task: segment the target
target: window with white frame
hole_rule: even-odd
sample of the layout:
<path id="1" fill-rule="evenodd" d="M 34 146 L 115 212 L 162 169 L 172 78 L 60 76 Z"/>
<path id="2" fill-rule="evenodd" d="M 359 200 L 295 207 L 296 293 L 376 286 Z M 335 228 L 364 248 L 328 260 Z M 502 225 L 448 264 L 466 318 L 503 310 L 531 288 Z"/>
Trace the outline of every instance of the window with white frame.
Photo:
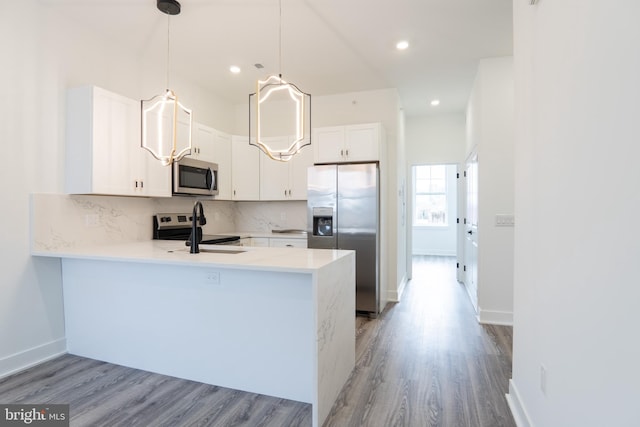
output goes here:
<path id="1" fill-rule="evenodd" d="M 446 165 L 423 165 L 414 167 L 414 225 L 419 226 L 448 226 L 447 198 L 447 180 Z"/>

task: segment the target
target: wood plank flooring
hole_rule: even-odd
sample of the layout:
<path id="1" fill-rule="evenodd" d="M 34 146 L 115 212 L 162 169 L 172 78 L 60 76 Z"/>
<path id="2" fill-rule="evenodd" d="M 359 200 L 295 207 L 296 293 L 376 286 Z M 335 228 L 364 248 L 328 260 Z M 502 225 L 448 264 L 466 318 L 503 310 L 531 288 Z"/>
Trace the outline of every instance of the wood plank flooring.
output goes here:
<path id="1" fill-rule="evenodd" d="M 407 287 L 401 303 L 389 305 L 383 314 L 376 319 L 356 318 L 356 366 L 325 423 L 325 427 L 378 426 L 467 426 L 508 427 L 515 426 L 504 397 L 511 374 L 511 327 L 479 325 L 464 289 L 455 279 L 455 259 L 446 257 L 414 257 L 414 278 Z M 0 380 L 0 403 L 70 403 L 71 426 L 311 426 L 311 406 L 307 404 L 188 381 L 70 355 L 65 355 L 25 371 Z"/>

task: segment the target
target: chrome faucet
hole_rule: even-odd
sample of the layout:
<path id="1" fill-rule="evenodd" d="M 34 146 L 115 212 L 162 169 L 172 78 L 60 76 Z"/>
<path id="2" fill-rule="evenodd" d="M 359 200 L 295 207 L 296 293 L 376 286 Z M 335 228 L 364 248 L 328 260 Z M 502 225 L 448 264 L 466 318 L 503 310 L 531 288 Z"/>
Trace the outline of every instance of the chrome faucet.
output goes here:
<path id="1" fill-rule="evenodd" d="M 200 201 L 196 201 L 193 208 L 192 217 L 192 225 L 191 240 L 190 253 L 199 253 L 199 245 L 198 226 L 198 222 L 201 226 L 206 224 L 206 219 L 204 215 L 204 211 L 202 203 Z"/>

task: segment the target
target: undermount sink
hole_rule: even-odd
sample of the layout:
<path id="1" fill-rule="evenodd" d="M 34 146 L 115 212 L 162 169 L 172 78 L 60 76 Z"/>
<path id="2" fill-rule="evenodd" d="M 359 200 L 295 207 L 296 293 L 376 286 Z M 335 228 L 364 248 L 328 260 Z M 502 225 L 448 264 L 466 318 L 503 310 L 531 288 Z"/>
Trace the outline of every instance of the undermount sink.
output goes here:
<path id="1" fill-rule="evenodd" d="M 204 248 L 200 247 L 199 252 L 202 253 L 207 253 L 228 254 L 237 254 L 246 252 L 248 251 L 242 250 L 237 250 L 213 249 Z M 178 252 L 190 252 L 190 248 L 186 248 L 184 249 L 174 250 L 170 250 L 166 251 L 169 253 Z"/>

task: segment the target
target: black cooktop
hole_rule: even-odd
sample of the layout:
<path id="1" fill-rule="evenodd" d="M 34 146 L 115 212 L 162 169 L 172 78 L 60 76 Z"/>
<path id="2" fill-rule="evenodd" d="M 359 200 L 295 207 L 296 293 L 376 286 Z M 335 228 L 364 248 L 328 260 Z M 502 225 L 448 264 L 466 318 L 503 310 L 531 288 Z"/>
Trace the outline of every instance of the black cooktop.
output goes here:
<path id="1" fill-rule="evenodd" d="M 153 239 L 160 240 L 184 240 L 189 246 L 192 228 L 192 218 L 191 214 L 184 214 L 156 214 L 153 218 Z M 197 228 L 197 232 L 199 239 L 199 243 L 206 244 L 220 244 L 238 241 L 241 237 L 232 235 L 216 235 L 202 234 L 202 229 L 198 223 Z"/>

